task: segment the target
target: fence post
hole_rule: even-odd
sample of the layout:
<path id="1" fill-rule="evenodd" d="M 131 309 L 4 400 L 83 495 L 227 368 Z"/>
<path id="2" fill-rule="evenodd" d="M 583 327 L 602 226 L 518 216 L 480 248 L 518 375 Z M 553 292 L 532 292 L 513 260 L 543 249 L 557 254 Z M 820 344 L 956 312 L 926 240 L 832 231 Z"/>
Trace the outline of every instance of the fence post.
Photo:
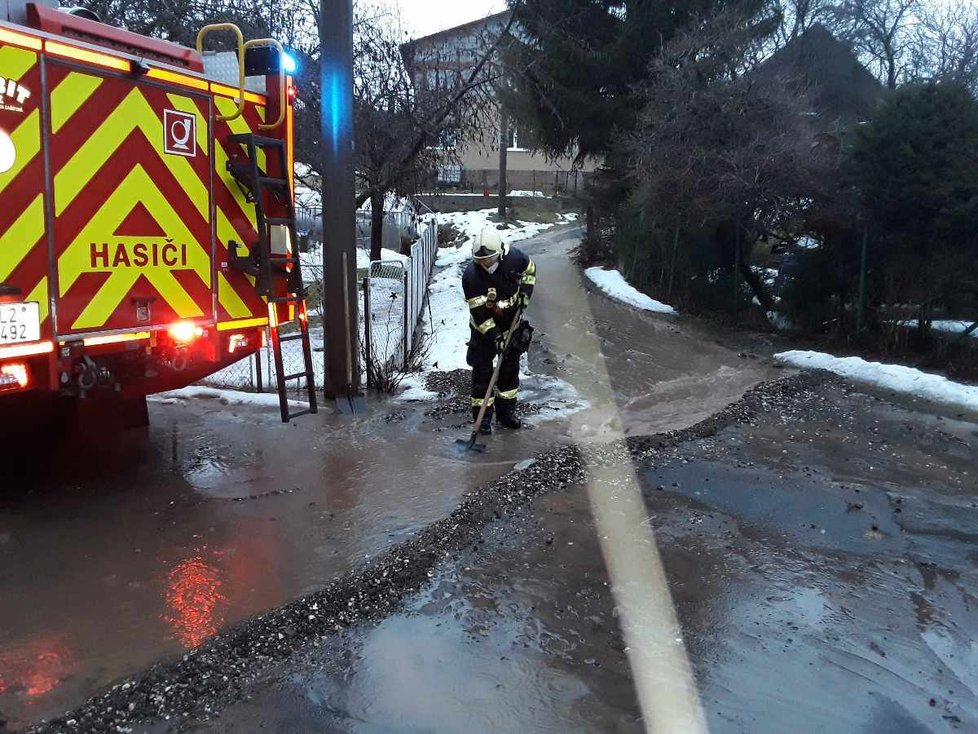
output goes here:
<path id="1" fill-rule="evenodd" d="M 369 268 L 368 275 L 363 278 L 364 302 L 364 332 L 366 372 L 366 381 L 368 390 L 373 387 L 372 339 L 372 318 L 370 298 L 370 285 Z"/>
<path id="2" fill-rule="evenodd" d="M 409 361 L 408 351 L 409 349 L 409 333 L 410 289 L 410 267 L 404 269 L 404 298 L 405 300 L 403 309 L 404 313 L 404 324 L 402 342 L 403 363 L 405 371 L 408 369 Z"/>
<path id="3" fill-rule="evenodd" d="M 255 362 L 255 372 L 257 383 L 257 392 L 263 394 L 264 390 L 261 361 L 261 355 L 263 350 L 260 345 L 259 348 L 254 354 Z"/>

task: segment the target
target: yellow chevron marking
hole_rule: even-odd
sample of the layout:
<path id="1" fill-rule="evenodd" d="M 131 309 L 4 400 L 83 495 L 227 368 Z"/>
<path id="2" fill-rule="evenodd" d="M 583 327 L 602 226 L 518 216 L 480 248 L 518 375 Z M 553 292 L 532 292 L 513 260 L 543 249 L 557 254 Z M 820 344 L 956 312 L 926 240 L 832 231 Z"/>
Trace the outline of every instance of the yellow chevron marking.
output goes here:
<path id="1" fill-rule="evenodd" d="M 17 154 L 13 167 L 8 171 L 0 175 L 0 193 L 2 193 L 6 188 L 17 176 L 38 154 L 41 146 L 40 123 L 40 113 L 35 108 L 11 134 L 12 141 Z"/>
<path id="2" fill-rule="evenodd" d="M 37 62 L 37 55 L 35 51 L 8 46 L 2 46 L 0 50 L 0 69 L 3 69 L 3 78 L 19 81 Z M 32 94 L 40 94 L 40 89 L 31 89 Z"/>
<path id="3" fill-rule="evenodd" d="M 211 260 L 205 248 L 198 244 L 187 226 L 170 206 L 144 169 L 138 163 L 123 182 L 110 196 L 59 259 L 60 292 L 63 297 L 79 277 L 86 272 L 109 272 L 109 278 L 71 326 L 73 330 L 100 327 L 108 320 L 141 275 L 149 280 L 180 318 L 203 317 L 203 311 L 173 276 L 173 270 L 192 270 L 208 288 L 211 283 Z M 187 263 L 172 267 L 164 264 L 139 266 L 118 266 L 110 262 L 111 256 L 98 262 L 93 261 L 92 247 L 108 243 L 110 252 L 118 243 L 132 248 L 136 243 L 151 243 L 153 238 L 116 237 L 112 234 L 137 202 L 141 202 L 177 247 L 186 244 Z"/>
<path id="4" fill-rule="evenodd" d="M 51 95 L 51 112 L 52 132 L 56 134 L 63 126 L 91 96 L 103 82 L 103 78 L 77 72 L 72 72 L 58 84 Z"/>
<path id="5" fill-rule="evenodd" d="M 0 238 L 0 282 L 6 279 L 27 255 L 44 233 L 44 216 L 43 195 L 39 194 L 25 210 L 3 234 Z"/>
<path id="6" fill-rule="evenodd" d="M 162 144 L 163 129 L 161 120 L 142 96 L 138 89 L 133 89 L 55 177 L 55 200 L 56 216 L 61 215 L 133 130 L 139 129 L 154 149 L 159 150 L 161 159 L 174 176 L 204 219 L 208 219 L 209 198 L 207 188 L 197 175 L 188 160 L 182 156 L 166 155 L 159 149 Z"/>
<path id="7" fill-rule="evenodd" d="M 39 305 L 40 322 L 43 323 L 47 320 L 50 312 L 50 308 L 48 284 L 48 279 L 45 275 L 38 284 L 28 295 L 26 299 L 27 302 L 36 301 Z"/>
<path id="8" fill-rule="evenodd" d="M 251 311 L 248 307 L 241 299 L 223 273 L 218 273 L 218 298 L 221 305 L 227 313 L 230 318 L 237 319 L 252 315 Z"/>

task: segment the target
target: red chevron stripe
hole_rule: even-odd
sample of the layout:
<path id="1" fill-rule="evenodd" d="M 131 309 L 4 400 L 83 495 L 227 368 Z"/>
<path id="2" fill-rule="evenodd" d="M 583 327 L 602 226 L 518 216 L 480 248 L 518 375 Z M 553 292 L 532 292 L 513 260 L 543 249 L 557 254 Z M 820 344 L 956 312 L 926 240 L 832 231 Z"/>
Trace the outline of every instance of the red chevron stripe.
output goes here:
<path id="1" fill-rule="evenodd" d="M 48 274 L 48 267 L 47 238 L 45 234 L 38 239 L 5 280 L 8 283 L 22 289 L 25 295 L 39 282 L 42 277 Z"/>
<path id="2" fill-rule="evenodd" d="M 174 277 L 181 286 L 201 309 L 206 318 L 213 318 L 213 293 L 211 288 L 205 285 L 194 271 L 184 270 L 172 272 Z"/>
<path id="3" fill-rule="evenodd" d="M 102 85 L 79 108 L 52 138 L 50 151 L 52 176 L 56 176 L 114 111 L 135 86 L 131 83 L 107 78 Z"/>
<path id="4" fill-rule="evenodd" d="M 64 334 L 71 333 L 71 326 L 74 321 L 92 299 L 93 295 L 97 293 L 108 280 L 110 273 L 100 272 L 85 272 L 72 285 L 66 294 L 57 298 L 58 310 L 58 334 Z"/>
<path id="5" fill-rule="evenodd" d="M 42 155 L 38 154 L 30 163 L 26 165 L 8 186 L 3 190 L 3 205 L 0 209 L 0 231 L 8 229 L 24 212 L 27 208 L 43 191 L 43 176 L 44 172 Z"/>

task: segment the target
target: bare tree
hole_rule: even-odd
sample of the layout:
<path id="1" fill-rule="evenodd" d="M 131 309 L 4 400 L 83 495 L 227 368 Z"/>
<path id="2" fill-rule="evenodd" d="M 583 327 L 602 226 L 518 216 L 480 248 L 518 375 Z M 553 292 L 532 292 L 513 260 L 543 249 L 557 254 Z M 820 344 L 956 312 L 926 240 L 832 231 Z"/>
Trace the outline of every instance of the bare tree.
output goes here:
<path id="1" fill-rule="evenodd" d="M 947 81 L 957 81 L 965 84 L 974 90 L 978 87 L 978 3 L 974 0 L 962 0 L 955 4 L 934 3 L 921 8 L 914 40 L 915 67 L 918 76 Z"/>
<path id="2" fill-rule="evenodd" d="M 356 166 L 358 188 L 357 207 L 371 201 L 371 259 L 381 258 L 385 198 L 389 194 L 414 194 L 435 166 L 451 162 L 455 145 L 463 130 L 468 141 L 476 141 L 497 123 L 487 111 L 493 107 L 493 85 L 501 72 L 494 60 L 513 23 L 512 15 L 499 31 L 486 38 L 479 38 L 463 59 L 448 56 L 448 52 L 437 48 L 422 56 L 401 42 L 400 20 L 386 8 L 364 2 L 358 4 L 355 30 L 354 95 Z M 300 86 L 301 103 L 297 111 L 297 158 L 316 174 L 321 175 L 322 158 L 319 148 L 320 83 L 318 49 L 313 44 L 305 49 Z"/>
<path id="3" fill-rule="evenodd" d="M 914 45 L 914 28 L 922 6 L 922 0 L 845 0 L 838 9 L 840 30 L 871 63 L 879 78 L 891 89 L 895 89 L 899 83 L 912 73 L 912 56 Z"/>
<path id="4" fill-rule="evenodd" d="M 654 221 L 678 250 L 681 230 L 697 239 L 714 243 L 714 254 L 704 260 L 727 270 L 735 282 L 743 278 L 767 311 L 775 309 L 768 293 L 750 266 L 749 252 L 758 239 L 771 233 L 796 231 L 824 179 L 831 154 L 823 151 L 807 114 L 809 104 L 790 79 L 756 80 L 752 74 L 735 75 L 734 62 L 755 40 L 733 14 L 722 14 L 704 26 L 671 42 L 651 67 L 649 80 L 642 89 L 646 101 L 637 130 L 627 142 L 634 179 L 632 202 L 648 221 Z"/>
<path id="5" fill-rule="evenodd" d="M 814 26 L 820 24 L 832 30 L 838 25 L 840 15 L 839 0 L 779 0 L 778 4 L 782 17 L 782 21 L 777 38 L 779 45 L 784 45 L 803 34 Z"/>

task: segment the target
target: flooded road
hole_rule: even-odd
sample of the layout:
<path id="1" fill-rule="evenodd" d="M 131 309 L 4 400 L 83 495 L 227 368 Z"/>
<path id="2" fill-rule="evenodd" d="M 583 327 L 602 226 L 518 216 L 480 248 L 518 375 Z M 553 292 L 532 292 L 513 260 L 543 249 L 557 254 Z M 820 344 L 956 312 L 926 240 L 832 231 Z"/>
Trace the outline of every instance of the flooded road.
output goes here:
<path id="1" fill-rule="evenodd" d="M 22 475 L 4 475 L 0 495 L 0 719 L 14 730 L 61 713 L 156 662 L 172 660 L 234 624 L 308 594 L 382 554 L 457 507 L 463 496 L 556 444 L 609 440 L 613 423 L 632 436 L 691 425 L 739 397 L 749 387 L 779 373 L 765 360 L 744 356 L 743 346 L 729 345 L 696 322 L 637 313 L 585 289 L 581 274 L 567 257 L 581 231 L 563 228 L 521 244 L 539 263 L 541 284 L 532 309 L 541 340 L 529 363 L 537 378 L 530 382 L 529 400 L 547 405 L 550 375 L 568 382 L 591 405 L 572 422 L 555 414 L 524 433 L 494 435 L 489 455 L 459 457 L 453 439 L 466 431 L 467 412 L 429 415 L 431 403 L 373 403 L 368 416 L 352 420 L 328 412 L 283 427 L 272 410 L 207 398 L 151 403 L 151 428 L 118 436 L 91 435 L 91 441 L 41 453 Z M 577 344 L 582 333 L 597 334 L 612 378 L 610 392 L 595 383 L 594 363 Z"/>
<path id="2" fill-rule="evenodd" d="M 766 409 L 749 422 L 636 461 L 648 517 L 663 560 L 710 732 L 937 732 L 978 730 L 978 661 L 973 644 L 978 628 L 975 540 L 978 535 L 978 488 L 975 483 L 978 424 L 885 402 L 832 383 Z M 260 720 L 260 731 L 641 732 L 644 727 L 587 494 L 579 484 L 538 497 L 517 517 L 492 523 L 469 549 L 437 567 L 429 584 L 398 615 L 322 640 L 258 679 L 220 717 L 188 726 L 192 732 L 234 732 Z"/>

